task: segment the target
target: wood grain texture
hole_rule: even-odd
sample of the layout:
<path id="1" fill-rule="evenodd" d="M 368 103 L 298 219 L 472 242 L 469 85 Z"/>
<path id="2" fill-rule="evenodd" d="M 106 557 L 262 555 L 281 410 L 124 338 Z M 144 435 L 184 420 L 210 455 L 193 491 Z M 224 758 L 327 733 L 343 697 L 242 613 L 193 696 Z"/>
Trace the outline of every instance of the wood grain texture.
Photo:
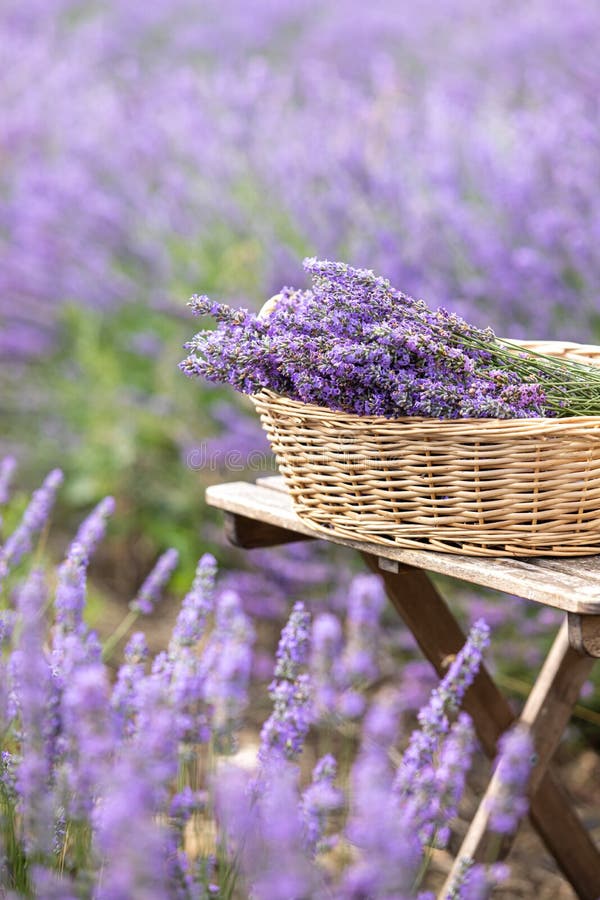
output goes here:
<path id="1" fill-rule="evenodd" d="M 237 482 L 209 487 L 206 494 L 207 503 L 228 512 L 296 533 L 299 540 L 308 537 L 322 539 L 395 562 L 464 580 L 476 585 L 493 588 L 569 612 L 588 614 L 600 614 L 600 561 L 597 557 L 581 559 L 541 559 L 523 560 L 504 558 L 480 558 L 378 545 L 325 533 L 314 528 L 295 514 L 289 497 L 284 488 L 282 480 L 271 478 L 262 480 L 260 484 Z M 270 535 L 268 529 L 263 532 L 263 543 L 254 546 L 269 546 Z M 281 543 L 274 531 L 274 543 Z"/>
<path id="2" fill-rule="evenodd" d="M 600 658 L 600 615 L 582 615 L 574 613 L 568 613 L 569 642 L 572 648 L 579 653 L 590 656 L 594 658 Z"/>

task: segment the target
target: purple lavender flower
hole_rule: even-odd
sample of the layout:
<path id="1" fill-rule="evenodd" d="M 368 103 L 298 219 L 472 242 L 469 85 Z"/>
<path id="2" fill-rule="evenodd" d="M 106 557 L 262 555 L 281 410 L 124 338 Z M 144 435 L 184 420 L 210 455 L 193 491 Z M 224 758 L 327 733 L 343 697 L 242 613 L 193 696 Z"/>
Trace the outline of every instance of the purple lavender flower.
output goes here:
<path id="1" fill-rule="evenodd" d="M 52 632 L 51 653 L 51 661 L 55 686 L 55 701 L 58 709 L 61 693 L 71 681 L 77 668 L 100 664 L 102 649 L 97 634 L 89 629 L 83 620 L 83 612 L 86 599 L 86 578 L 87 556 L 82 545 L 74 541 L 69 548 L 68 556 L 58 569 L 58 580 L 54 601 L 55 620 Z"/>
<path id="2" fill-rule="evenodd" d="M 68 556 L 59 568 L 58 579 L 54 604 L 57 625 L 64 631 L 79 632 L 83 629 L 82 617 L 86 596 L 86 576 L 87 558 L 83 545 L 74 542 L 69 549 Z"/>
<path id="3" fill-rule="evenodd" d="M 379 674 L 380 626 L 380 616 L 385 604 L 385 596 L 380 579 L 376 575 L 360 574 L 352 579 L 348 595 L 348 610 L 346 623 L 347 637 L 343 653 L 334 668 L 334 678 L 343 690 L 340 694 L 338 702 L 338 711 L 342 716 L 352 718 L 364 712 L 365 700 L 361 691 L 368 683 L 375 680 Z"/>
<path id="4" fill-rule="evenodd" d="M 203 691 L 204 698 L 212 710 L 211 720 L 214 733 L 221 747 L 227 747 L 232 750 L 234 746 L 233 735 L 241 720 L 241 716 L 248 702 L 248 689 L 252 663 L 252 648 L 255 635 L 251 623 L 242 610 L 241 601 L 236 592 L 226 591 L 217 598 L 215 628 L 205 651 L 203 661 L 206 674 Z"/>
<path id="5" fill-rule="evenodd" d="M 260 799 L 261 819 L 261 836 L 266 855 L 266 864 L 259 862 L 252 879 L 253 892 L 261 900 L 287 900 L 291 897 L 315 896 L 319 879 L 317 870 L 310 864 L 310 860 L 305 851 L 303 822 L 299 810 L 298 773 L 296 768 L 279 760 L 273 760 L 268 775 L 268 786 Z"/>
<path id="6" fill-rule="evenodd" d="M 164 654 L 156 658 L 152 668 L 153 674 L 165 682 L 174 712 L 174 730 L 183 747 L 189 747 L 189 752 L 193 754 L 198 744 L 208 742 L 211 736 L 211 717 L 204 698 L 206 674 L 206 663 L 203 656 L 199 657 L 194 647 L 183 647 L 174 658 L 170 659 Z"/>
<path id="7" fill-rule="evenodd" d="M 340 897 L 347 898 L 402 896 L 409 896 L 422 860 L 422 849 L 414 823 L 411 810 L 398 803 L 393 789 L 394 772 L 389 753 L 397 736 L 398 722 L 397 697 L 388 694 L 375 703 L 365 722 L 360 752 L 352 770 L 351 804 L 346 829 L 346 836 L 359 852 L 342 877 Z M 383 820 L 386 824 L 385 829 L 379 826 Z"/>
<path id="8" fill-rule="evenodd" d="M 303 603 L 297 602 L 294 606 L 288 621 L 282 631 L 276 655 L 276 666 L 274 675 L 276 679 L 285 679 L 292 681 L 296 678 L 301 666 L 306 664 L 308 657 L 310 637 L 310 614 L 306 611 Z"/>
<path id="9" fill-rule="evenodd" d="M 206 791 L 193 791 L 189 785 L 186 785 L 174 795 L 171 801 L 169 809 L 169 816 L 177 829 L 182 833 L 185 826 L 195 812 L 206 811 L 208 802 L 208 795 Z"/>
<path id="10" fill-rule="evenodd" d="M 106 530 L 107 519 L 113 514 L 115 507 L 115 502 L 112 497 L 107 496 L 99 503 L 80 525 L 73 543 L 80 546 L 82 555 L 85 559 L 89 560 L 92 556 L 96 548 L 103 538 Z"/>
<path id="11" fill-rule="evenodd" d="M 435 846 L 443 848 L 447 845 L 450 835 L 449 822 L 458 815 L 458 804 L 464 792 L 467 774 L 470 769 L 476 742 L 472 721 L 466 713 L 461 713 L 441 746 L 435 773 L 435 782 L 432 797 L 432 803 L 428 805 L 427 815 L 422 818 L 421 837 L 425 842 L 435 841 Z"/>
<path id="12" fill-rule="evenodd" d="M 496 790 L 490 801 L 488 809 L 491 829 L 501 834 L 512 834 L 527 811 L 529 806 L 526 794 L 528 779 L 535 761 L 534 745 L 529 729 L 525 726 L 517 725 L 500 738 L 497 762 L 494 779 Z"/>
<path id="13" fill-rule="evenodd" d="M 37 865 L 31 867 L 31 873 L 30 875 L 34 896 L 38 897 L 42 897 L 46 900 L 78 900 L 79 893 L 76 886 L 67 875 L 60 875 L 55 871 L 47 867 Z"/>
<path id="14" fill-rule="evenodd" d="M 0 612 L 0 652 L 9 645 L 15 628 L 16 620 L 16 612 L 11 609 L 2 609 Z"/>
<path id="15" fill-rule="evenodd" d="M 334 667 L 339 658 L 342 648 L 342 629 L 338 618 L 330 613 L 322 613 L 315 617 L 312 629 L 310 664 L 310 673 L 313 689 L 315 714 L 321 717 L 327 717 L 332 715 L 335 709 L 339 690 L 334 677 Z"/>
<path id="16" fill-rule="evenodd" d="M 143 766 L 138 766 L 138 759 L 135 754 L 127 754 L 114 764 L 110 777 L 103 786 L 102 799 L 94 814 L 94 849 L 102 861 L 102 876 L 96 888 L 97 900 L 122 900 L 126 897 L 142 896 L 151 900 L 162 900 L 169 895 L 167 877 L 167 835 L 165 827 L 157 821 L 154 791 Z"/>
<path id="17" fill-rule="evenodd" d="M 159 676 L 152 673 L 139 681 L 136 692 L 136 715 L 134 732 L 131 741 L 124 749 L 124 755 L 129 755 L 145 779 L 147 789 L 153 792 L 155 808 L 159 808 L 169 795 L 172 782 L 177 777 L 179 754 L 176 727 L 176 712 L 170 701 L 167 687 Z"/>
<path id="18" fill-rule="evenodd" d="M 136 597 L 130 603 L 130 610 L 148 615 L 153 611 L 155 605 L 160 598 L 162 592 L 177 565 L 179 555 L 175 549 L 168 549 L 160 558 L 141 586 Z"/>
<path id="19" fill-rule="evenodd" d="M 228 841 L 233 856 L 237 861 L 249 892 L 259 900 L 287 900 L 291 897 L 318 897 L 326 885 L 306 852 L 304 823 L 300 810 L 297 768 L 284 760 L 271 756 L 267 762 L 266 778 L 259 793 L 252 792 L 250 777 L 234 767 L 221 767 L 215 784 L 217 815 Z"/>
<path id="20" fill-rule="evenodd" d="M 296 758 L 301 751 L 312 720 L 311 689 L 309 677 L 306 673 L 302 673 L 293 681 L 274 681 L 269 689 L 274 709 L 261 731 L 261 745 L 259 755 L 262 761 L 271 755 L 283 756 L 288 759 Z"/>
<path id="21" fill-rule="evenodd" d="M 597 87 L 598 11 L 592 2 L 573 0 L 566 25 L 563 4 L 511 5 L 497 22 L 491 0 L 484 0 L 474 15 L 465 3 L 425 4 L 410 21 L 392 4 L 374 9 L 351 0 L 316 13 L 314 2 L 229 4 L 225 17 L 185 0 L 141 10 L 130 3 L 104 4 L 83 17 L 69 12 L 81 5 L 63 0 L 54 21 L 38 0 L 26 8 L 7 0 L 0 23 L 11 76 L 3 95 L 4 199 L 1 271 L 2 353 L 30 355 L 51 344 L 55 314 L 66 296 L 98 309 L 124 302 L 138 290 L 152 301 L 176 293 L 184 269 L 187 282 L 206 282 L 204 240 L 224 254 L 219 235 L 256 235 L 262 251 L 252 250 L 247 266 L 228 265 L 216 275 L 232 294 L 255 281 L 261 293 L 297 275 L 299 245 L 373 264 L 420 296 L 432 296 L 479 317 L 490 317 L 515 333 L 586 335 L 592 324 L 600 270 L 594 251 L 597 222 L 595 153 L 598 113 L 588 105 Z M 137 105 L 138 127 L 134 134 L 125 129 L 133 101 Z M 83 259 L 76 251 L 82 234 L 89 251 Z M 129 56 L 138 60 L 138 69 L 122 71 Z M 313 136 L 319 152 L 307 152 L 307 135 Z M 202 78 L 195 77 L 193 65 L 202 58 Z M 47 107 L 56 111 L 50 122 L 41 115 Z M 190 180 L 183 173 L 193 170 L 204 177 Z M 193 140 L 201 127 L 204 141 Z"/>
<path id="22" fill-rule="evenodd" d="M 158 655 L 153 664 L 153 674 L 163 679 L 175 712 L 175 728 L 179 740 L 192 748 L 197 744 L 208 741 L 211 736 L 209 711 L 205 702 L 205 685 L 207 673 L 211 666 L 226 665 L 221 659 L 215 640 L 210 640 L 201 658 L 197 652 L 196 645 L 204 634 L 207 621 L 213 610 L 216 567 L 216 561 L 212 555 L 206 554 L 200 559 L 191 591 L 185 597 L 170 640 L 167 652 Z M 222 627 L 220 634 L 221 641 L 228 639 Z M 236 650 L 243 655 L 241 645 L 236 645 Z M 238 664 L 242 661 L 238 655 Z"/>
<path id="23" fill-rule="evenodd" d="M 31 551 L 34 537 L 39 533 L 48 520 L 55 498 L 56 493 L 63 480 L 63 473 L 57 469 L 49 473 L 40 488 L 33 493 L 32 497 L 19 525 L 0 550 L 0 581 L 6 576 L 10 567 L 17 564 L 25 554 Z"/>
<path id="24" fill-rule="evenodd" d="M 218 770 L 212 782 L 215 798 L 215 817 L 227 849 L 232 857 L 239 857 L 242 872 L 246 873 L 256 863 L 260 838 L 259 827 L 259 809 L 260 797 L 257 798 L 251 774 L 225 760 Z"/>
<path id="25" fill-rule="evenodd" d="M 63 756 L 61 779 L 63 805 L 69 818 L 86 824 L 93 812 L 101 785 L 106 781 L 116 742 L 116 730 L 109 703 L 109 688 L 106 670 L 100 663 L 80 667 L 74 671 L 63 693 L 61 701 L 61 713 Z"/>
<path id="26" fill-rule="evenodd" d="M 124 661 L 118 671 L 111 698 L 111 705 L 117 714 L 120 729 L 123 734 L 130 734 L 134 732 L 137 709 L 136 703 L 138 687 L 145 674 L 145 665 L 149 652 L 145 636 L 142 632 L 135 632 L 129 639 L 124 652 Z"/>
<path id="27" fill-rule="evenodd" d="M 481 663 L 483 650 L 489 644 L 489 629 L 483 621 L 477 621 L 471 630 L 465 644 L 452 663 L 446 675 L 438 687 L 433 690 L 429 703 L 419 712 L 418 717 L 420 728 L 412 734 L 397 774 L 395 789 L 401 798 L 406 799 L 417 796 L 421 790 L 426 794 L 431 794 L 432 759 L 441 739 L 449 732 L 449 714 L 457 709 L 467 690 L 474 680 Z"/>
<path id="28" fill-rule="evenodd" d="M 460 860 L 459 870 L 449 890 L 445 893 L 444 900 L 487 900 L 491 897 L 494 887 L 506 879 L 508 874 L 507 867 L 500 863 L 487 867 L 481 864 L 476 865 L 472 859 L 465 857 Z"/>
<path id="29" fill-rule="evenodd" d="M 328 818 L 332 812 L 340 810 L 343 805 L 343 794 L 339 789 L 335 788 L 334 783 L 337 772 L 337 764 L 333 756 L 329 754 L 320 759 L 313 770 L 312 782 L 305 790 L 302 795 L 301 810 L 304 822 L 305 844 L 310 853 L 314 854 L 331 849 L 336 840 L 335 836 L 325 835 Z"/>
<path id="30" fill-rule="evenodd" d="M 313 716 L 311 698 L 311 686 L 308 674 L 300 671 L 309 658 L 310 616 L 301 602 L 295 604 L 291 615 L 282 632 L 277 652 L 277 662 L 275 670 L 275 677 L 269 688 L 269 692 L 274 708 L 271 715 L 262 727 L 259 757 L 263 763 L 271 756 L 284 757 L 292 760 L 301 750 Z"/>
<path id="31" fill-rule="evenodd" d="M 191 590 L 184 599 L 174 628 L 169 646 L 169 655 L 174 656 L 183 647 L 192 647 L 201 639 L 207 619 L 213 608 L 213 599 L 216 571 L 216 559 L 210 554 L 205 554 L 199 561 Z"/>

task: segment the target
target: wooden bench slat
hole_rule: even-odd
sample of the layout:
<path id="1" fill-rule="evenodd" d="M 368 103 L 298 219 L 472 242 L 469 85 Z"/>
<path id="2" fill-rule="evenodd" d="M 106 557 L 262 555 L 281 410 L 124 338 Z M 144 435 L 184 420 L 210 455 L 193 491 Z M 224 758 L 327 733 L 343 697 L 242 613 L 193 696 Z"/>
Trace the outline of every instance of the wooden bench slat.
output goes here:
<path id="1" fill-rule="evenodd" d="M 537 559 L 483 558 L 399 548 L 338 537 L 333 534 L 327 536 L 327 540 L 365 553 L 509 593 L 568 612 L 584 614 L 600 614 L 600 557 L 590 557 L 579 559 Z M 236 482 L 212 486 L 207 489 L 206 496 L 208 504 L 234 514 L 247 517 L 308 538 L 323 539 L 323 534 L 313 528 L 294 513 L 291 501 L 280 478 L 262 478 L 258 484 Z M 262 546 L 267 546 L 268 538 L 266 534 Z"/>

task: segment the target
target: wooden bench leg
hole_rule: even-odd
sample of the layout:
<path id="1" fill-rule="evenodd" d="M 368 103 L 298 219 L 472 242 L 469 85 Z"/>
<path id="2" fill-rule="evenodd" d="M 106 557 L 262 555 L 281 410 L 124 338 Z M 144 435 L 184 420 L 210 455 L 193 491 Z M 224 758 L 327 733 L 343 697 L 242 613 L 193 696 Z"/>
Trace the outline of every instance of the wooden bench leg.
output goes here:
<path id="1" fill-rule="evenodd" d="M 569 640 L 571 647 L 581 654 L 587 655 L 596 658 L 600 657 L 600 615 L 584 615 L 573 613 L 568 613 L 568 622 Z"/>
<path id="2" fill-rule="evenodd" d="M 558 778 L 548 763 L 567 721 L 581 684 L 585 679 L 593 662 L 568 647 L 566 630 L 563 626 L 526 705 L 529 725 L 536 724 L 535 738 L 540 761 L 536 767 L 535 788 L 531 798 L 530 819 L 580 898 L 595 900 L 600 896 L 600 854 L 573 808 Z M 377 557 L 364 554 L 366 564 L 383 578 L 388 597 L 413 634 L 422 651 L 441 677 L 445 674 L 447 657 L 458 653 L 466 638 L 458 623 L 441 596 L 423 571 L 385 561 L 386 571 L 381 571 Z M 515 717 L 507 700 L 483 666 L 466 696 L 463 705 L 471 716 L 483 748 L 490 758 L 495 757 L 498 738 L 513 722 Z M 553 722 L 554 714 L 561 720 Z"/>

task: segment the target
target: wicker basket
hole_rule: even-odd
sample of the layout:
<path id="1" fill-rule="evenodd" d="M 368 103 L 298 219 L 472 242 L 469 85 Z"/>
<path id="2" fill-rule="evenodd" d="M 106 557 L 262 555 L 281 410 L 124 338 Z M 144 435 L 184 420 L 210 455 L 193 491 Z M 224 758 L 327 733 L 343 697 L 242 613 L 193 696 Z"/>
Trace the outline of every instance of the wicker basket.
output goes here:
<path id="1" fill-rule="evenodd" d="M 415 418 L 360 417 L 294 401 L 264 390 L 253 398 L 299 516 L 322 532 L 348 538 L 414 549 L 426 549 L 481 556 L 576 556 L 600 553 L 600 417 L 514 420 L 482 419 L 447 420 Z M 600 347 L 554 342 L 523 342 L 523 346 L 558 356 L 566 356 L 600 364 Z"/>

